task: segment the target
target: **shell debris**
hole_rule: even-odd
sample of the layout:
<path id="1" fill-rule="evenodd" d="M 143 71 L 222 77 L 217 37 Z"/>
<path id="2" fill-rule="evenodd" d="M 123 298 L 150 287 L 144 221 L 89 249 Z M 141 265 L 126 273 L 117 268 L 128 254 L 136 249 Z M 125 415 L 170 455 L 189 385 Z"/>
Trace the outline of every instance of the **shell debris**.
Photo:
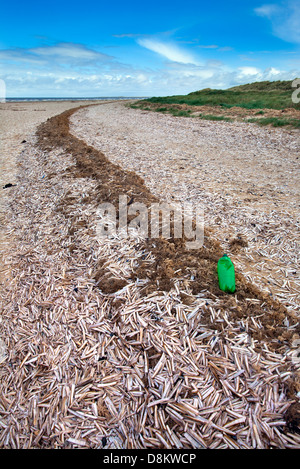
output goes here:
<path id="1" fill-rule="evenodd" d="M 13 235 L 11 256 L 7 261 L 11 274 L 1 290 L 0 353 L 0 448 L 103 448 L 142 449 L 203 448 L 207 449 L 300 448 L 300 437 L 285 423 L 285 413 L 296 400 L 289 392 L 291 381 L 296 387 L 299 365 L 294 353 L 298 346 L 296 330 L 291 320 L 287 327 L 295 331 L 294 346 L 273 350 L 271 341 L 259 341 L 253 333 L 261 331 L 264 311 L 262 306 L 261 315 L 239 318 L 231 315 L 231 305 L 226 309 L 218 298 L 204 289 L 196 295 L 192 294 L 185 280 L 179 278 L 169 291 L 158 289 L 145 293 L 146 279 L 132 277 L 141 259 L 145 258 L 150 266 L 155 263 L 155 255 L 142 251 L 143 241 L 138 232 L 134 237 L 98 239 L 95 232 L 96 218 L 95 202 L 85 195 L 97 190 L 97 181 L 91 177 L 75 177 L 66 170 L 76 165 L 73 156 L 64 149 L 55 148 L 47 152 L 38 147 L 36 135 L 32 135 L 30 142 L 20 156 L 20 171 L 17 191 L 11 205 L 7 227 Z M 115 282 L 113 291 L 107 292 L 102 289 L 105 279 Z M 291 283 L 291 306 L 294 302 L 294 287 Z M 100 263 L 102 276 L 94 278 Z M 289 284 L 278 283 L 284 292 Z"/>

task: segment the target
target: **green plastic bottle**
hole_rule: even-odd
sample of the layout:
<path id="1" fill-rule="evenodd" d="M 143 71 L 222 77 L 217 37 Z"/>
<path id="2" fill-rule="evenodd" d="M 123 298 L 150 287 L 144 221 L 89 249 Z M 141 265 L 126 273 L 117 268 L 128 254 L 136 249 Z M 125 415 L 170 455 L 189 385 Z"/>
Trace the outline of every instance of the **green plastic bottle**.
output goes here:
<path id="1" fill-rule="evenodd" d="M 236 289 L 235 280 L 235 273 L 234 266 L 230 258 L 225 254 L 220 258 L 218 262 L 217 268 L 219 284 L 220 289 L 225 292 L 230 293 L 234 293 Z"/>

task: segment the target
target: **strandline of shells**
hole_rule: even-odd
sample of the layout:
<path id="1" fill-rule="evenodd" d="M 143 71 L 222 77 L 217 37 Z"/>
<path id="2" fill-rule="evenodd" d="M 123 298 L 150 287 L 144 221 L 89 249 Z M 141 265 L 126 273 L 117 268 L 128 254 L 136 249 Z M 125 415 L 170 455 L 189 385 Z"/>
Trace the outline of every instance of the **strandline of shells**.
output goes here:
<path id="1" fill-rule="evenodd" d="M 81 109 L 71 117 L 71 131 L 75 135 L 101 151 L 112 161 L 127 170 L 132 170 L 144 178 L 147 186 L 160 200 L 171 202 L 178 200 L 191 203 L 195 207 L 203 207 L 206 225 L 213 229 L 212 236 L 221 243 L 224 251 L 231 254 L 235 264 L 251 282 L 284 304 L 289 309 L 300 313 L 299 230 L 299 158 L 300 146 L 299 131 L 288 131 L 280 129 L 265 129 L 253 124 L 206 121 L 132 109 L 119 103 L 111 103 L 107 105 Z M 235 245 L 236 249 L 229 243 L 233 240 L 241 241 Z"/>
<path id="2" fill-rule="evenodd" d="M 181 292 L 190 293 L 179 280 L 169 293 L 158 291 L 145 296 L 142 292 L 144 280 L 130 281 L 130 275 L 142 255 L 151 263 L 151 254 L 139 251 L 140 240 L 138 232 L 126 238 L 117 235 L 105 240 L 96 238 L 96 206 L 82 201 L 95 183 L 92 179 L 61 177 L 62 172 L 74 163 L 72 156 L 58 150 L 45 154 L 38 149 L 33 135 L 19 158 L 20 170 L 17 189 L 14 189 L 10 215 L 7 226 L 14 248 L 6 262 L 11 274 L 10 279 L 1 291 L 0 344 L 0 448 L 170 448 L 248 449 L 261 448 L 300 448 L 300 435 L 288 429 L 283 415 L 295 400 L 287 395 L 288 383 L 300 367 L 293 348 L 284 354 L 273 353 L 265 343 L 261 353 L 255 352 L 255 342 L 248 332 L 252 328 L 261 328 L 259 317 L 232 323 L 226 312 L 218 307 L 218 299 L 213 300 L 202 291 L 187 305 L 181 301 Z M 113 294 L 103 294 L 92 274 L 99 260 L 112 277 L 127 279 L 129 284 Z M 57 209 L 67 194 L 73 197 L 68 216 Z M 213 326 L 217 323 L 223 323 L 222 336 Z"/>

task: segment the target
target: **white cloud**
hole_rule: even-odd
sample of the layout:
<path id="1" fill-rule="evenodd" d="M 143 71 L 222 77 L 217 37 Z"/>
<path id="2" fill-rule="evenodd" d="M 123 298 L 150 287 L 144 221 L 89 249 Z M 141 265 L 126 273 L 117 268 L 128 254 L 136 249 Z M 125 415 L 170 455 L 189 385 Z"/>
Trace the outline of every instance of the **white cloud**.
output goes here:
<path id="1" fill-rule="evenodd" d="M 269 4 L 267 5 L 263 5 L 260 7 L 254 9 L 255 13 L 259 16 L 270 18 L 280 12 L 280 8 L 278 5 L 274 4 Z"/>
<path id="2" fill-rule="evenodd" d="M 211 60 L 201 64 L 187 52 L 173 44 L 161 41 L 155 41 L 148 38 L 148 42 L 143 42 L 143 47 L 147 46 L 167 59 L 160 69 L 151 69 L 150 66 L 144 67 L 134 67 L 128 64 L 121 63 L 111 57 L 79 44 L 63 43 L 31 49 L 23 48 L 0 50 L 0 78 L 5 81 L 8 97 L 44 96 L 55 97 L 67 97 L 78 96 L 82 97 L 109 96 L 146 96 L 178 94 L 184 94 L 204 88 L 228 88 L 236 85 L 265 80 L 291 80 L 300 76 L 300 64 L 295 62 L 291 71 L 272 67 L 265 70 L 252 66 L 233 68 L 219 61 Z"/>
<path id="3" fill-rule="evenodd" d="M 171 61 L 186 64 L 191 64 L 198 65 L 200 64 L 199 60 L 194 57 L 191 53 L 184 50 L 180 48 L 176 45 L 171 43 L 166 43 L 156 39 L 148 38 L 139 38 L 137 41 L 139 45 L 159 54 L 164 57 Z"/>
<path id="4" fill-rule="evenodd" d="M 217 45 L 197 45 L 197 47 L 205 49 L 218 49 L 219 52 L 232 51 L 233 49 L 232 47 L 228 46 L 223 46 L 221 47 Z"/>
<path id="5" fill-rule="evenodd" d="M 285 72 L 283 72 L 273 67 L 269 68 L 271 69 L 268 69 L 269 76 L 273 76 L 275 78 L 276 76 L 280 76 L 280 75 Z"/>
<path id="6" fill-rule="evenodd" d="M 52 56 L 58 57 L 69 58 L 95 60 L 104 59 L 109 58 L 109 56 L 90 49 L 85 46 L 80 44 L 68 43 L 60 43 L 54 46 L 47 46 L 30 49 L 28 51 L 39 56 L 54 57 Z"/>
<path id="7" fill-rule="evenodd" d="M 241 67 L 237 69 L 230 69 L 224 66 L 214 67 L 205 66 L 201 67 L 173 62 L 172 66 L 159 70 L 142 70 L 134 69 L 123 71 L 122 68 L 99 70 L 91 74 L 83 69 L 79 71 L 68 69 L 49 73 L 36 70 L 29 72 L 20 68 L 17 73 L 11 71 L 0 75 L 6 84 L 8 97 L 19 96 L 34 96 L 65 97 L 78 96 L 82 97 L 111 96 L 159 96 L 174 94 L 184 94 L 205 88 L 227 88 L 241 84 L 267 80 L 291 80 L 300 75 L 300 68 L 290 71 L 279 70 L 275 68 L 270 68 L 265 70 L 252 67 Z"/>
<path id="8" fill-rule="evenodd" d="M 255 67 L 241 67 L 237 69 L 241 77 L 246 76 L 256 76 L 262 72 L 257 68 Z"/>
<path id="9" fill-rule="evenodd" d="M 104 63 L 113 59 L 113 57 L 88 48 L 84 45 L 71 43 L 59 43 L 53 46 L 46 46 L 28 49 L 22 48 L 8 49 L 0 50 L 0 60 L 7 64 L 20 63 L 26 64 L 32 67 L 50 67 L 52 68 L 71 65 L 76 67 L 85 66 L 92 64 Z"/>
<path id="10" fill-rule="evenodd" d="M 300 4 L 299 0 L 289 0 L 276 4 L 265 4 L 253 10 L 258 16 L 265 17 L 271 22 L 273 33 L 274 35 L 287 42 L 300 44 Z"/>

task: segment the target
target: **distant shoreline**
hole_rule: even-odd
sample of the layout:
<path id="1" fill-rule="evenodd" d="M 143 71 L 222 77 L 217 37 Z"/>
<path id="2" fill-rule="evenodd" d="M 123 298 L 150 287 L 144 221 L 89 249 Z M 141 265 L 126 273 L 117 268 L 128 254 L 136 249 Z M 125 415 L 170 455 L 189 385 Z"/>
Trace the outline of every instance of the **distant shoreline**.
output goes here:
<path id="1" fill-rule="evenodd" d="M 60 101 L 58 102 L 67 101 L 94 101 L 117 100 L 132 100 L 147 99 L 144 97 L 129 97 L 121 96 L 119 97 L 92 97 L 94 98 L 84 97 L 80 98 L 76 97 L 29 97 L 9 98 L 5 98 L 6 103 L 7 102 L 29 102 L 36 101 L 40 102 L 42 101 L 51 102 L 55 102 Z"/>

